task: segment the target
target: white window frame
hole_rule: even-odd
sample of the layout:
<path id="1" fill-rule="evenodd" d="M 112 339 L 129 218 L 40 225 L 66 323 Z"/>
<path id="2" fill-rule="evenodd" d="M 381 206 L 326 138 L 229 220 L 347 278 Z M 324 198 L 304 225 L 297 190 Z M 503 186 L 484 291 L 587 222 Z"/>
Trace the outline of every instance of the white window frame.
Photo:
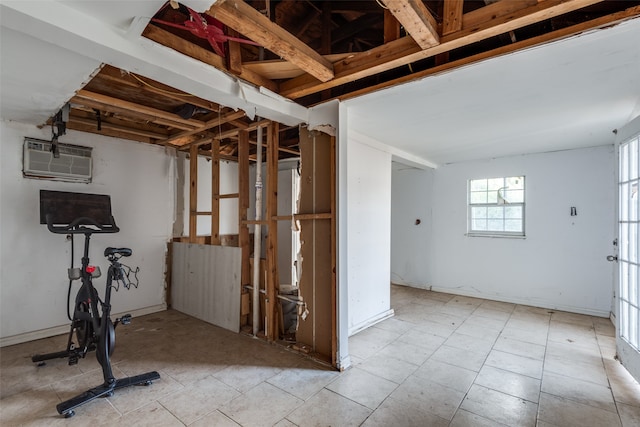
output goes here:
<path id="1" fill-rule="evenodd" d="M 526 178 L 523 174 L 518 176 L 507 176 L 488 178 L 481 178 L 469 179 L 467 182 L 467 236 L 474 237 L 489 237 L 512 238 L 525 238 L 526 235 L 525 230 L 526 220 L 525 222 L 526 212 Z M 477 230 L 473 230 L 473 221 L 472 208 L 477 207 L 506 207 L 509 206 L 522 206 L 522 219 L 521 217 L 522 231 L 515 232 L 513 231 Z M 472 181 L 503 179 L 504 184 L 501 188 L 507 188 L 506 185 L 507 180 L 513 178 L 522 178 L 523 182 L 523 202 L 508 202 L 503 199 L 503 203 L 498 202 L 484 203 L 471 203 Z M 487 192 L 492 191 L 487 189 Z M 503 221 L 506 219 L 503 217 Z"/>

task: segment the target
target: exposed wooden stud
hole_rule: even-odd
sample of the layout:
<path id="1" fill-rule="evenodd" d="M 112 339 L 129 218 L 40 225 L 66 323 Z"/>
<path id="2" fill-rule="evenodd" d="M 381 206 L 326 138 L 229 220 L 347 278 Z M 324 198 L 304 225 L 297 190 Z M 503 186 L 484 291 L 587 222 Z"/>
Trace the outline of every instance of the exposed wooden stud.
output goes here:
<path id="1" fill-rule="evenodd" d="M 277 55 L 295 64 L 308 73 L 321 81 L 327 81 L 334 77 L 332 64 L 315 51 L 285 30 L 273 22 L 242 0 L 217 0 L 206 13 L 215 18 L 252 40 L 260 44 Z"/>
<path id="2" fill-rule="evenodd" d="M 411 37 L 404 37 L 364 52 L 356 53 L 351 57 L 334 64 L 334 79 L 328 82 L 319 82 L 311 76 L 305 75 L 283 82 L 280 86 L 280 95 L 294 99 L 347 83 L 404 65 L 504 33 L 519 28 L 600 2 L 601 0 L 547 0 L 540 2 L 533 0 L 533 5 L 526 7 L 521 6 L 530 4 L 530 0 L 522 2 L 503 1 L 489 5 L 463 15 L 463 29 L 440 38 L 440 44 L 424 50 L 419 47 Z M 467 25 L 481 20 L 486 19 L 474 25 Z M 512 10 L 516 6 L 521 9 Z"/>
<path id="3" fill-rule="evenodd" d="M 249 230 L 245 222 L 248 216 L 249 204 L 249 144 L 248 142 L 249 136 L 247 131 L 239 131 L 238 136 L 238 189 L 239 193 L 238 210 L 239 225 L 238 223 L 239 245 L 241 249 L 241 286 L 248 285 L 251 283 L 250 258 L 250 245 Z M 247 324 L 247 319 L 241 319 L 241 324 Z"/>
<path id="4" fill-rule="evenodd" d="M 197 198 L 198 176 L 198 167 L 197 163 L 198 159 L 198 146 L 192 146 L 190 150 L 190 183 L 189 204 L 190 208 L 189 217 L 189 243 L 196 243 L 197 233 Z"/>
<path id="5" fill-rule="evenodd" d="M 329 212 L 327 213 L 300 214 L 284 215 L 278 215 L 273 217 L 274 220 L 280 221 L 301 220 L 324 220 L 331 219 L 334 213 Z"/>
<path id="6" fill-rule="evenodd" d="M 385 43 L 398 39 L 400 36 L 400 24 L 393 14 L 386 8 L 384 11 L 384 23 L 383 21 L 384 28 L 383 30 L 384 34 L 383 39 Z"/>
<path id="7" fill-rule="evenodd" d="M 211 217 L 211 245 L 220 245 L 220 238 L 219 234 L 220 228 L 220 199 L 219 195 L 220 191 L 220 140 L 214 139 L 212 143 L 211 179 L 211 208 L 212 212 Z"/>
<path id="8" fill-rule="evenodd" d="M 226 58 L 227 62 L 227 69 L 232 73 L 238 76 L 242 74 L 242 62 L 241 47 L 239 42 L 231 40 L 229 40 L 227 44 L 227 54 Z M 233 37 L 239 37 L 239 33 L 229 28 L 229 35 Z"/>
<path id="9" fill-rule="evenodd" d="M 203 123 L 200 127 L 173 135 L 161 142 L 166 144 L 170 144 L 178 146 L 185 145 L 187 143 L 180 143 L 179 140 L 183 138 L 197 134 L 222 125 L 245 116 L 245 112 L 241 110 L 237 111 L 232 111 Z"/>
<path id="10" fill-rule="evenodd" d="M 267 258 L 266 315 L 267 321 L 266 325 L 267 340 L 274 341 L 278 339 L 279 329 L 277 311 L 279 283 L 278 260 L 278 248 L 277 231 L 278 223 L 274 218 L 277 214 L 278 175 L 279 141 L 278 123 L 274 122 L 267 128 L 267 183 L 266 188 L 267 192 L 266 215 L 268 219 L 267 251 Z"/>
<path id="11" fill-rule="evenodd" d="M 218 199 L 228 199 L 239 198 L 239 193 L 231 193 L 229 194 L 222 194 L 217 196 Z"/>
<path id="12" fill-rule="evenodd" d="M 461 30 L 463 23 L 463 12 L 464 0 L 444 0 L 444 8 L 442 30 L 442 35 L 447 35 Z"/>
<path id="13" fill-rule="evenodd" d="M 162 140 L 166 138 L 166 134 L 126 126 L 112 123 L 108 120 L 102 118 L 101 124 L 101 128 L 145 137 L 158 140 Z M 94 117 L 92 120 L 91 118 L 79 117 L 74 115 L 73 110 L 69 118 L 69 122 L 73 122 L 90 126 L 97 127 L 97 122 Z"/>
<path id="14" fill-rule="evenodd" d="M 330 234 L 331 244 L 331 319 L 331 362 L 334 367 L 337 366 L 338 361 L 337 358 L 338 349 L 337 340 L 337 243 L 337 218 L 336 201 L 337 197 L 336 164 L 336 140 L 335 136 L 330 136 L 330 180 L 331 230 Z"/>
<path id="15" fill-rule="evenodd" d="M 437 32 L 437 22 L 431 13 L 421 0 L 383 0 L 388 9 L 404 27 L 405 29 L 422 49 L 426 49 L 439 44 L 439 36 Z"/>

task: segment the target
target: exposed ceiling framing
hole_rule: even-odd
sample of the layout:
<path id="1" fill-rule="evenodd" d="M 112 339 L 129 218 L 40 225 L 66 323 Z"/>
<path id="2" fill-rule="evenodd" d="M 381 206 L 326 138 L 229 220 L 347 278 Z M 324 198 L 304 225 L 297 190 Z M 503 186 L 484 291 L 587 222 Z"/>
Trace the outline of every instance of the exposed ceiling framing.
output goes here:
<path id="1" fill-rule="evenodd" d="M 344 99 L 439 72 L 610 25 L 640 15 L 640 1 L 566 0 L 371 0 L 365 1 L 267 0 L 217 0 L 205 11 L 194 12 L 176 2 L 167 3 L 160 9 L 142 32 L 142 36 L 239 78 L 252 85 L 262 87 L 306 106 L 337 98 Z M 221 154 L 229 159 L 236 155 L 238 130 L 254 130 L 258 127 L 240 110 L 234 110 L 162 84 L 156 81 L 106 65 L 94 78 L 69 101 L 72 106 L 68 128 L 186 150 L 195 145 L 204 153 L 211 150 L 213 140 L 220 141 Z M 297 129 L 281 127 L 281 157 L 297 156 Z"/>

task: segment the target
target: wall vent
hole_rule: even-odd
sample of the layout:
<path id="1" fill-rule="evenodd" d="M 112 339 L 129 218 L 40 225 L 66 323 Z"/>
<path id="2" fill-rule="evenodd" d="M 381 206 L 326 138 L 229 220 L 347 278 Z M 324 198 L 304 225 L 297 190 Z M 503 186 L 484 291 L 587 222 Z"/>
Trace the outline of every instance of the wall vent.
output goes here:
<path id="1" fill-rule="evenodd" d="M 23 176 L 29 178 L 57 180 L 59 181 L 82 182 L 86 183 L 91 182 L 92 174 L 92 148 L 68 144 L 58 143 L 59 153 L 59 157 L 55 158 L 50 150 L 52 143 L 49 141 L 30 138 L 26 137 L 24 144 L 23 171 Z"/>

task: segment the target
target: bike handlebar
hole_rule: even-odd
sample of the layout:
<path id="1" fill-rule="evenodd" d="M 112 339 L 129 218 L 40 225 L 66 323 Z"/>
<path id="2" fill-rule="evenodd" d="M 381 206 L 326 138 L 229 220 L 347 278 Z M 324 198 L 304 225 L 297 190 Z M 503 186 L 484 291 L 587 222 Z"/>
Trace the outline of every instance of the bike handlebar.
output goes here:
<path id="1" fill-rule="evenodd" d="M 52 222 L 52 218 L 50 214 L 46 214 L 47 229 L 53 233 L 62 234 L 75 234 L 98 233 L 118 233 L 120 230 L 115 223 L 113 216 L 110 216 L 110 224 L 101 224 L 92 218 L 82 217 L 77 218 L 67 225 L 54 225 Z"/>

